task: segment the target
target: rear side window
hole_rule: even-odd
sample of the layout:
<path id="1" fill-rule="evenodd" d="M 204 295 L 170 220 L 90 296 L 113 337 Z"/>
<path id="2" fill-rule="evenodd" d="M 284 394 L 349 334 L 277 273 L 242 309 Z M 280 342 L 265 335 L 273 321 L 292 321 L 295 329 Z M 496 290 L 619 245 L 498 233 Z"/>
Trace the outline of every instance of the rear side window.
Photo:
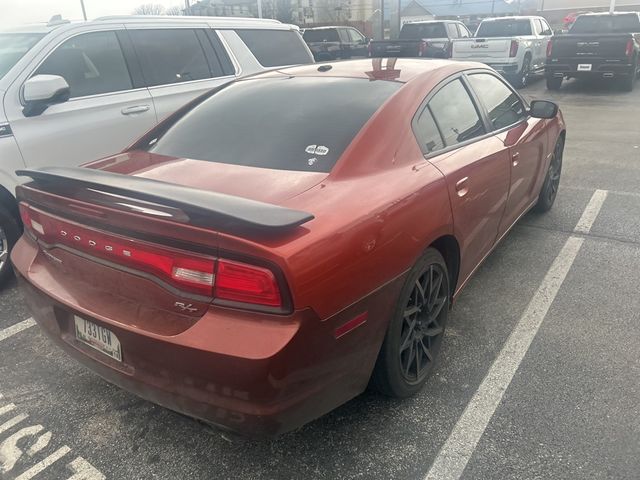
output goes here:
<path id="1" fill-rule="evenodd" d="M 303 35 L 304 40 L 307 42 L 339 42 L 339 37 L 336 29 L 319 29 L 317 30 L 306 30 Z"/>
<path id="2" fill-rule="evenodd" d="M 482 121 L 463 83 L 458 79 L 447 84 L 436 93 L 429 102 L 429 106 L 447 147 L 466 141 L 486 133 Z"/>
<path id="3" fill-rule="evenodd" d="M 521 100 L 513 91 L 497 78 L 488 74 L 473 74 L 468 77 L 472 87 L 488 112 L 490 120 L 494 129 L 498 130 L 514 124 L 524 119 L 527 115 L 526 110 Z"/>
<path id="4" fill-rule="evenodd" d="M 570 29 L 570 33 L 576 33 L 580 34 L 585 33 L 640 33 L 640 18 L 637 14 L 615 15 L 608 15 L 580 15 L 576 20 Z"/>
<path id="5" fill-rule="evenodd" d="M 297 32 L 290 30 L 236 30 L 237 33 L 253 54 L 261 65 L 265 67 L 272 67 L 286 65 L 308 64 L 314 62 L 305 47 L 304 43 Z"/>
<path id="6" fill-rule="evenodd" d="M 483 21 L 480 25 L 476 34 L 476 37 L 502 37 L 523 36 L 532 35 L 531 24 L 530 19 L 519 20 L 510 19 L 506 20 L 501 20 Z"/>
<path id="7" fill-rule="evenodd" d="M 166 85 L 208 78 L 215 76 L 211 71 L 201 43 L 193 29 L 140 29 L 129 32 L 141 65 L 143 75 L 148 86 Z"/>
<path id="8" fill-rule="evenodd" d="M 39 67 L 34 75 L 43 74 L 58 75 L 64 77 L 69 85 L 71 98 L 121 91 L 133 88 L 132 83 L 121 48 L 115 33 L 116 32 L 95 32 L 78 35 L 67 40 L 55 49 Z"/>
<path id="9" fill-rule="evenodd" d="M 231 84 L 209 97 L 178 120 L 156 141 L 151 141 L 149 150 L 159 154 L 231 164 L 274 169 L 321 172 L 329 172 L 343 152 L 373 113 L 402 85 L 397 82 L 344 78 L 283 77 L 250 79 Z"/>
<path id="10" fill-rule="evenodd" d="M 415 23 L 413 24 L 409 23 L 402 26 L 399 36 L 400 39 L 412 39 L 416 40 L 426 38 L 447 38 L 447 33 L 443 23 Z"/>
<path id="11" fill-rule="evenodd" d="M 414 131 L 419 141 L 422 151 L 426 154 L 442 149 L 444 145 L 442 138 L 434 119 L 429 107 L 427 106 L 420 115 L 417 120 L 414 127 Z"/>

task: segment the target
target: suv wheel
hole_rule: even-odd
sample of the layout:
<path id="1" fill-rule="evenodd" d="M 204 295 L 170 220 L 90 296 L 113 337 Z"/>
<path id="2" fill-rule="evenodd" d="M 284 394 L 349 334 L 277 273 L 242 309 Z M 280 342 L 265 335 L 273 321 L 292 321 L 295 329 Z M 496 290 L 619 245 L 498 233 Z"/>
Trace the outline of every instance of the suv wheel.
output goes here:
<path id="1" fill-rule="evenodd" d="M 636 58 L 632 67 L 630 74 L 622 79 L 622 86 L 625 91 L 629 92 L 633 91 L 637 77 L 637 72 L 638 68 L 637 64 L 638 60 Z"/>
<path id="2" fill-rule="evenodd" d="M 0 205 L 0 287 L 6 283 L 13 273 L 10 263 L 9 254 L 11 250 L 17 241 L 20 235 L 20 228 L 15 218 L 4 206 Z"/>
<path id="3" fill-rule="evenodd" d="M 528 84 L 529 78 L 531 74 L 531 58 L 528 56 L 526 56 L 523 61 L 523 64 L 520 71 L 515 78 L 514 85 L 517 88 L 525 88 Z"/>

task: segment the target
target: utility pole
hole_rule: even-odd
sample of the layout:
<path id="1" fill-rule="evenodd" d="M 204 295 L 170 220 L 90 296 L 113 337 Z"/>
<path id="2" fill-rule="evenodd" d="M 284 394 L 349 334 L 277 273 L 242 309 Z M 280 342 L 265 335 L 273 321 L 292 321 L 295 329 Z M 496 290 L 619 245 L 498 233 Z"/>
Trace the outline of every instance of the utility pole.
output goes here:
<path id="1" fill-rule="evenodd" d="M 257 0 L 258 18 L 262 18 L 262 0 Z"/>
<path id="2" fill-rule="evenodd" d="M 86 11 L 85 9 L 84 0 L 80 0 L 83 16 L 83 17 L 86 22 L 87 18 Z"/>
<path id="3" fill-rule="evenodd" d="M 383 40 L 385 39 L 385 29 L 384 24 L 385 20 L 384 15 L 384 4 L 385 0 L 380 0 L 380 39 Z"/>
<path id="4" fill-rule="evenodd" d="M 609 13 L 614 13 L 615 9 L 616 0 L 611 0 L 610 5 Z"/>

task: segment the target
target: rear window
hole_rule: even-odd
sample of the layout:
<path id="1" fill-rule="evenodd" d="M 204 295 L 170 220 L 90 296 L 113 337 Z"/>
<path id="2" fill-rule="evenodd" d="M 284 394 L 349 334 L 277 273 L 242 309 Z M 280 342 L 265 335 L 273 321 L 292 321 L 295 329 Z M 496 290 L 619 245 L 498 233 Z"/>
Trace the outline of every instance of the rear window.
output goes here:
<path id="1" fill-rule="evenodd" d="M 338 33 L 336 29 L 322 29 L 320 30 L 306 30 L 303 35 L 304 40 L 307 42 L 338 42 L 339 38 Z"/>
<path id="2" fill-rule="evenodd" d="M 639 16 L 635 14 L 625 15 L 583 15 L 578 17 L 570 29 L 570 33 L 576 34 L 589 33 L 636 33 L 640 32 L 640 20 Z"/>
<path id="3" fill-rule="evenodd" d="M 519 20 L 508 19 L 504 20 L 486 21 L 481 23 L 476 34 L 476 37 L 502 37 L 523 36 L 532 35 L 530 20 L 527 19 Z"/>
<path id="4" fill-rule="evenodd" d="M 329 172 L 343 152 L 370 117 L 402 84 L 396 82 L 343 78 L 280 77 L 248 80 L 237 82 L 217 92 L 182 117 L 156 141 L 151 141 L 150 151 L 158 154 L 246 166 L 299 171 Z"/>
<path id="5" fill-rule="evenodd" d="M 273 67 L 277 66 L 305 64 L 312 63 L 313 61 L 299 33 L 291 30 L 236 30 L 237 33 L 253 54 L 261 65 L 265 67 Z"/>
<path id="6" fill-rule="evenodd" d="M 409 23 L 402 26 L 399 36 L 400 39 L 414 39 L 416 40 L 424 38 L 446 38 L 447 34 L 443 23 L 431 23 L 423 24 L 417 23 L 413 24 Z"/>

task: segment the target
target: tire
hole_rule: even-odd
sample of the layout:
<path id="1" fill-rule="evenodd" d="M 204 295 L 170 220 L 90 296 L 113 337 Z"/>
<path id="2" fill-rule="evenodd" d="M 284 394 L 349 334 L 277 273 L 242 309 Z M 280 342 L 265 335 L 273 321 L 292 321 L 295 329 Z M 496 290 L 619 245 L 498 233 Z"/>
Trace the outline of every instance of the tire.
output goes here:
<path id="1" fill-rule="evenodd" d="M 449 276 L 446 264 L 441 254 L 433 248 L 428 248 L 409 273 L 390 322 L 371 379 L 371 386 L 381 393 L 392 397 L 403 398 L 416 394 L 422 389 L 432 370 L 441 346 L 447 319 L 450 302 Z"/>
<path id="2" fill-rule="evenodd" d="M 628 77 L 624 77 L 622 80 L 622 89 L 627 92 L 633 91 L 636 82 L 637 76 L 637 59 L 636 59 L 633 66 L 631 71 Z"/>
<path id="3" fill-rule="evenodd" d="M 548 90 L 556 91 L 560 89 L 563 82 L 563 77 L 546 77 L 546 85 Z"/>
<path id="4" fill-rule="evenodd" d="M 564 145 L 564 140 L 561 136 L 556 143 L 553 155 L 540 192 L 534 210 L 539 213 L 544 213 L 550 210 L 554 204 L 559 186 L 562 167 L 562 160 Z"/>
<path id="5" fill-rule="evenodd" d="M 512 82 L 515 87 L 519 89 L 524 88 L 528 85 L 528 81 L 531 73 L 531 57 L 527 55 L 524 59 L 522 67 L 519 71 L 514 78 L 513 82 Z"/>
<path id="6" fill-rule="evenodd" d="M 12 276 L 13 272 L 9 257 L 9 253 L 21 235 L 21 229 L 15 217 L 4 206 L 0 205 L 0 287 L 3 287 Z"/>

